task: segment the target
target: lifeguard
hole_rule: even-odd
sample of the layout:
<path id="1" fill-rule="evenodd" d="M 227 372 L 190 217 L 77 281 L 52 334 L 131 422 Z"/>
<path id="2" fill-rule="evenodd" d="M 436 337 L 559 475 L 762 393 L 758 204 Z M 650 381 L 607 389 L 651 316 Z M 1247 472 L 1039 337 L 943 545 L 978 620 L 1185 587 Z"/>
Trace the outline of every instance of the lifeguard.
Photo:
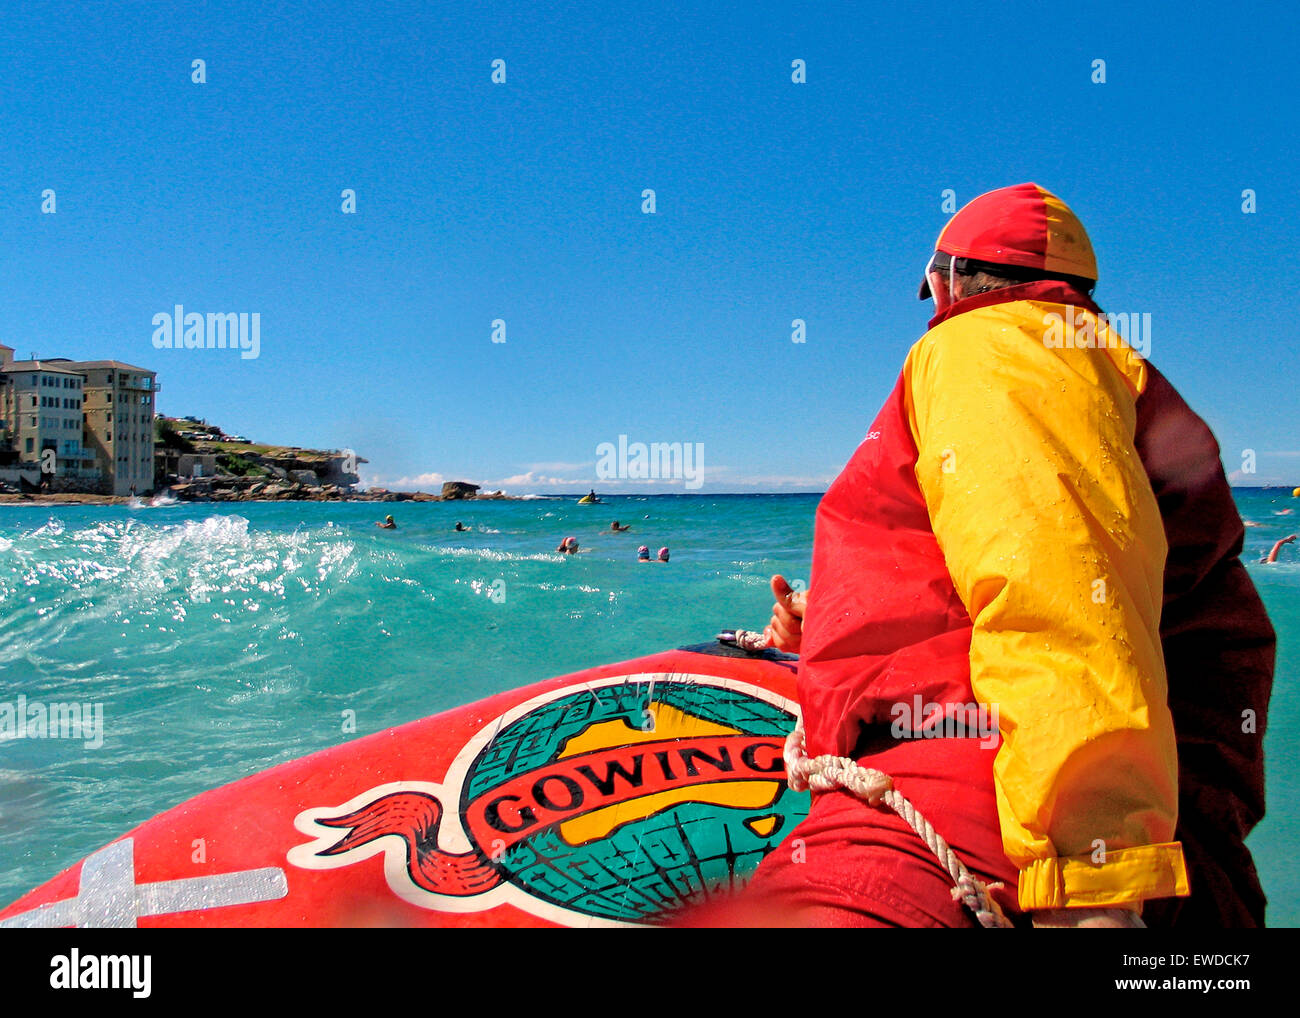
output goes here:
<path id="1" fill-rule="evenodd" d="M 806 607 L 778 576 L 770 638 L 777 647 L 800 652 L 799 683 L 808 757 L 841 756 L 888 775 L 980 880 L 989 884 L 1008 919 L 1045 926 L 1262 925 L 1265 900 L 1243 839 L 1263 815 L 1262 741 L 1273 670 L 1275 634 L 1239 557 L 1244 533 L 1209 430 L 1156 370 L 1125 343 L 1074 347 L 1044 343 L 1045 315 L 1103 315 L 1090 296 L 1098 276 L 1092 246 L 1079 220 L 1060 199 L 1033 183 L 982 194 L 956 214 L 941 234 L 920 289 L 937 309 L 869 433 L 819 505 Z M 949 875 L 900 817 L 841 790 L 815 792 L 810 814 L 764 862 L 747 894 L 697 918 L 704 922 L 821 925 L 969 926 L 975 920 L 952 899 Z M 997 707 L 1001 737 L 991 749 L 975 738 L 899 738 L 890 731 L 891 710 L 918 697 L 939 705 L 977 703 Z"/>

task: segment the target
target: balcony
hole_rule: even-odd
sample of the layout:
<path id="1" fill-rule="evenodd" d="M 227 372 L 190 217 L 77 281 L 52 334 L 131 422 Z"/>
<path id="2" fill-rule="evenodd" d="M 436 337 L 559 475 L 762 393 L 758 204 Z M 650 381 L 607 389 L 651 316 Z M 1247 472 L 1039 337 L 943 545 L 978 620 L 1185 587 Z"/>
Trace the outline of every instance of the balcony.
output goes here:
<path id="1" fill-rule="evenodd" d="M 102 476 L 102 472 L 98 465 L 96 460 L 90 457 L 75 457 L 69 458 L 59 457 L 59 465 L 57 469 L 58 474 L 65 477 L 73 477 L 83 479 L 97 479 Z"/>

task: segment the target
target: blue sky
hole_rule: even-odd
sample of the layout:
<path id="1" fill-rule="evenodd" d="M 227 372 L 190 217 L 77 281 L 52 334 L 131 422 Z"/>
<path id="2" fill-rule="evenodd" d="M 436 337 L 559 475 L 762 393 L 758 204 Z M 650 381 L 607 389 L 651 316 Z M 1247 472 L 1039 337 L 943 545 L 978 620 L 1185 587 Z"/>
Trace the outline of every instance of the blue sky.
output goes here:
<path id="1" fill-rule="evenodd" d="M 199 415 L 255 439 L 359 451 L 369 483 L 428 489 L 452 477 L 522 491 L 634 490 L 641 484 L 595 481 L 600 442 L 690 442 L 703 446 L 704 491 L 819 490 L 839 471 L 870 423 L 931 312 L 914 294 L 952 189 L 959 204 L 990 188 L 1032 179 L 1063 196 L 1087 225 L 1098 253 L 1104 309 L 1152 315 L 1151 358 L 1213 427 L 1236 482 L 1300 484 L 1295 331 L 1290 305 L 1297 217 L 1296 69 L 1292 16 L 1283 4 L 1089 4 L 1060 14 L 1053 5 L 708 3 L 663 13 L 632 4 L 39 4 L 8 12 L 0 43 L 0 251 L 0 339 L 25 356 L 112 357 L 158 370 L 162 413 Z M 179 303 L 191 311 L 260 313 L 261 355 L 153 348 L 151 319 Z M 792 60 L 806 61 L 806 84 L 791 82 Z M 356 191 L 357 213 L 341 212 L 343 189 Z M 492 60 L 506 61 L 506 83 L 491 82 Z M 1244 450 L 1254 450 L 1257 473 L 1240 474 Z M 193 59 L 206 61 L 206 83 L 191 81 Z M 57 212 L 41 214 L 44 190 L 55 190 Z M 793 319 L 806 321 L 805 343 L 791 342 Z M 655 190 L 656 213 L 642 213 L 643 189 Z M 1244 189 L 1256 191 L 1257 212 L 1242 213 Z M 1092 82 L 1094 59 L 1106 60 L 1106 83 Z M 492 343 L 493 320 L 506 321 L 505 343 Z"/>

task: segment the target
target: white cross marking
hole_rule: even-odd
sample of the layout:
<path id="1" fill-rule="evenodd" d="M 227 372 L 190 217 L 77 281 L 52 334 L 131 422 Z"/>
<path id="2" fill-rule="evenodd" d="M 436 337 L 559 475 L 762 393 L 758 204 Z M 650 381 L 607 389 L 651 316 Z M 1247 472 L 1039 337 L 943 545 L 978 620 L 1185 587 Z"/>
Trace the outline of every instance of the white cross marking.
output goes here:
<path id="1" fill-rule="evenodd" d="M 282 869 L 274 867 L 143 884 L 135 883 L 133 839 L 127 838 L 115 843 L 86 858 L 81 870 L 78 896 L 44 905 L 0 921 L 0 927 L 78 927 L 82 928 L 135 927 L 139 917 L 183 912 L 282 899 L 288 895 L 287 877 Z"/>

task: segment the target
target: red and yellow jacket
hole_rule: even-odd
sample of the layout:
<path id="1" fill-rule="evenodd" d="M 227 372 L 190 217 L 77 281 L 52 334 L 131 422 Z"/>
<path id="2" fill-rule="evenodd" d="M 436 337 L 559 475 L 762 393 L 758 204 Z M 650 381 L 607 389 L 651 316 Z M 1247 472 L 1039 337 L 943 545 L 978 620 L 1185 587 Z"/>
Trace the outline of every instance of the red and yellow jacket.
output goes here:
<path id="1" fill-rule="evenodd" d="M 1207 906 L 1241 924 L 1264 907 L 1242 840 L 1263 811 L 1261 740 L 1272 670 L 1272 631 L 1239 559 L 1242 530 L 1208 430 L 1150 365 L 1108 329 L 1094 304 L 1064 283 L 1044 280 L 964 299 L 939 316 L 906 359 L 900 379 L 870 431 L 819 506 L 810 593 L 803 633 L 800 687 L 810 754 L 853 755 L 864 726 L 889 725 L 896 703 L 996 704 L 1002 739 L 993 767 L 1003 848 L 1018 871 L 1021 908 L 1139 907 L 1143 901 L 1190 893 L 1182 840 L 1189 836 L 1209 893 L 1237 900 Z M 1212 819 L 1198 802 L 1179 828 L 1181 754 L 1186 784 L 1228 805 Z M 1185 639 L 1168 676 L 1160 619 L 1172 610 Z M 1239 846 L 1227 881 L 1213 868 L 1226 854 L 1206 842 L 1229 818 L 1223 838 Z M 1258 732 L 1239 732 L 1246 707 L 1258 712 Z M 1218 746 L 1188 764 L 1187 747 Z M 1242 852 L 1249 877 L 1238 889 Z M 1209 515 L 1187 517 L 1189 501 Z M 1165 595 L 1173 575 L 1176 605 Z"/>

